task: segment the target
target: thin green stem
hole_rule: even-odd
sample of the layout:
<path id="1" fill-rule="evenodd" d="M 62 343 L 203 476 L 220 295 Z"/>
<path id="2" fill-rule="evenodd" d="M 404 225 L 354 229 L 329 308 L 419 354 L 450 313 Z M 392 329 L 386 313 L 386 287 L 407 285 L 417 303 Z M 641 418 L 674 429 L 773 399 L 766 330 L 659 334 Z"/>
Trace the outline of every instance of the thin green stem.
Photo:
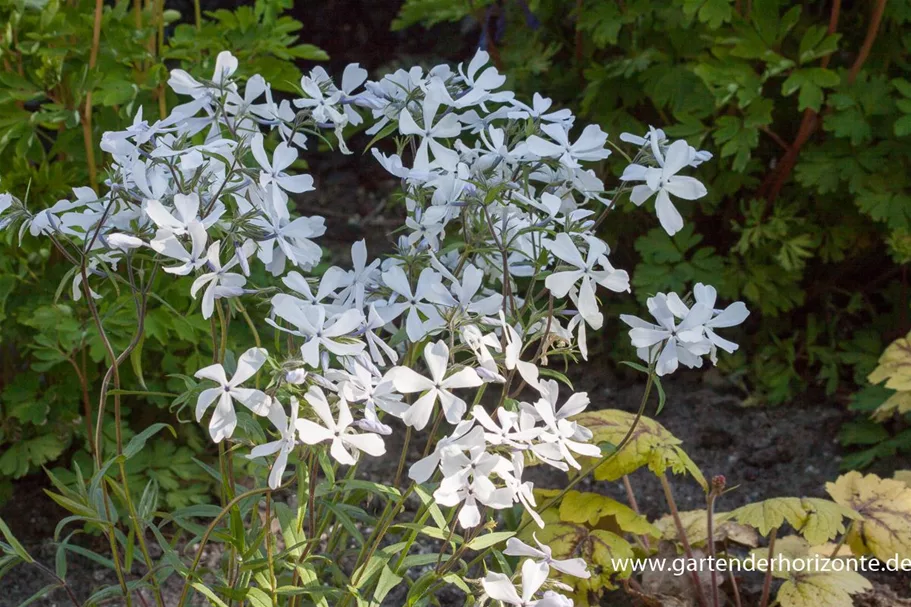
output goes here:
<path id="1" fill-rule="evenodd" d="M 191 584 L 191 579 L 199 565 L 203 555 L 204 549 L 216 527 L 232 508 L 236 506 L 243 500 L 249 497 L 269 492 L 271 488 L 265 487 L 263 488 L 258 488 L 247 491 L 237 496 L 224 506 L 217 516 L 213 519 L 200 540 L 194 560 L 190 568 L 186 574 L 186 580 L 176 607 L 184 607 Z"/>

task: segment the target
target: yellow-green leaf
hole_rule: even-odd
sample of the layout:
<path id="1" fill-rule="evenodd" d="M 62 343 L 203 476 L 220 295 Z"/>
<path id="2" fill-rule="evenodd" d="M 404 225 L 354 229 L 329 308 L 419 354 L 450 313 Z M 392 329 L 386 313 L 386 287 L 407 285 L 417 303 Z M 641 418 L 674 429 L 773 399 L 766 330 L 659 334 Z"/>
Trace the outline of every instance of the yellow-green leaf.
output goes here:
<path id="1" fill-rule="evenodd" d="M 648 522 L 647 518 L 637 513 L 627 506 L 608 497 L 593 493 L 569 491 L 562 499 L 559 509 L 560 519 L 565 522 L 586 524 L 592 527 L 598 526 L 602 519 L 609 516 L 620 530 L 639 535 L 649 535 L 657 538 L 660 533 L 656 527 Z"/>
<path id="2" fill-rule="evenodd" d="M 898 481 L 902 482 L 910 488 L 911 488 L 911 470 L 899 470 L 894 473 L 893 478 Z"/>
<path id="3" fill-rule="evenodd" d="M 746 505 L 730 512 L 734 519 L 740 522 L 754 527 L 763 535 L 768 535 L 771 529 L 778 528 L 787 522 L 796 529 L 800 529 L 806 522 L 807 514 L 799 498 L 793 497 L 775 498 Z"/>
<path id="4" fill-rule="evenodd" d="M 806 519 L 802 527 L 796 529 L 812 544 L 824 544 L 846 531 L 842 518 L 859 519 L 860 515 L 852 509 L 828 500 L 816 498 L 802 498 L 801 504 L 806 514 Z"/>
<path id="5" fill-rule="evenodd" d="M 589 566 L 591 578 L 583 579 L 562 575 L 558 579 L 573 587 L 577 596 L 584 597 L 590 592 L 600 595 L 605 589 L 614 589 L 616 580 L 628 578 L 632 572 L 629 559 L 635 558 L 632 547 L 626 540 L 613 532 L 602 529 L 591 529 L 585 525 L 562 522 L 549 522 L 556 517 L 556 509 L 550 509 L 543 514 L 552 513 L 544 518 L 548 522 L 544 529 L 539 529 L 529 526 L 521 535 L 522 540 L 533 544 L 532 532 L 543 543 L 551 547 L 554 559 L 583 558 Z M 620 567 L 621 562 L 626 564 L 625 568 Z"/>
<path id="6" fill-rule="evenodd" d="M 863 576 L 847 567 L 834 568 L 820 563 L 807 542 L 803 538 L 796 536 L 788 536 L 778 540 L 775 545 L 774 559 L 780 555 L 786 563 L 783 567 L 775 567 L 772 572 L 774 576 L 785 580 L 777 593 L 777 600 L 782 607 L 853 607 L 853 601 L 851 596 L 872 588 L 871 584 Z M 766 559 L 769 555 L 767 548 L 754 551 L 756 555 Z"/>
<path id="7" fill-rule="evenodd" d="M 897 414 L 902 415 L 911 411 L 911 391 L 899 391 L 894 393 L 880 405 L 876 408 L 871 417 L 877 421 L 885 421 Z"/>
<path id="8" fill-rule="evenodd" d="M 874 474 L 862 475 L 855 470 L 839 477 L 834 483 L 827 483 L 826 489 L 836 502 L 857 512 L 861 517 L 852 527 L 852 531 L 848 538 L 848 542 L 856 554 L 871 553 L 881 560 L 887 560 L 898 555 L 903 558 L 911 557 L 911 488 L 899 480 L 881 478 Z"/>
<path id="9" fill-rule="evenodd" d="M 653 473 L 660 474 L 670 468 L 675 474 L 690 473 L 704 489 L 707 485 L 704 476 L 698 468 L 679 446 L 682 442 L 656 421 L 643 416 L 639 420 L 629 440 L 622 449 L 597 468 L 594 473 L 596 479 L 614 481 L 644 466 L 648 466 Z M 620 445 L 635 421 L 635 414 L 617 410 L 602 410 L 582 413 L 574 418 L 579 424 L 588 428 L 593 434 L 593 442 L 600 444 L 606 443 L 610 449 Z"/>
<path id="10" fill-rule="evenodd" d="M 878 384 L 886 379 L 885 387 L 897 391 L 911 391 L 911 332 L 909 334 L 892 342 L 880 357 L 878 366 L 868 376 L 868 381 L 874 384 Z"/>
<path id="11" fill-rule="evenodd" d="M 718 512 L 713 515 L 713 536 L 716 542 L 728 540 L 734 543 L 750 547 L 756 547 L 759 542 L 759 536 L 753 527 L 735 522 L 731 518 L 732 512 Z M 694 546 L 701 546 L 705 544 L 708 536 L 707 511 L 703 510 L 685 511 L 679 513 L 680 520 L 689 543 Z M 655 527 L 659 530 L 661 539 L 675 542 L 679 541 L 679 534 L 672 515 L 666 515 L 655 522 Z"/>

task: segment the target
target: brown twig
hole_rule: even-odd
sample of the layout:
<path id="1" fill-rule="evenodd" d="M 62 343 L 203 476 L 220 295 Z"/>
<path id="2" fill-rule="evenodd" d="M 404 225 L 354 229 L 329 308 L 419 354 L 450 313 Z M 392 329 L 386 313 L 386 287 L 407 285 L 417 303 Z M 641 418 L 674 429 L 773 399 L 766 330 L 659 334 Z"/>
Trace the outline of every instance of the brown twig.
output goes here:
<path id="1" fill-rule="evenodd" d="M 850 84 L 854 83 L 859 72 L 868 58 L 870 54 L 872 47 L 878 35 L 887 0 L 877 0 L 873 10 L 865 37 L 857 57 L 851 67 L 846 81 Z"/>
<path id="2" fill-rule="evenodd" d="M 803 117 L 792 145 L 786 147 L 786 151 L 774 169 L 770 173 L 757 192 L 759 196 L 764 196 L 769 204 L 774 202 L 794 168 L 796 161 L 803 146 L 818 127 L 819 122 L 817 112 L 807 107 L 804 112 Z M 827 32 L 830 36 L 836 32 L 841 10 L 841 0 L 833 0 Z M 824 69 L 827 67 L 831 58 L 831 53 L 821 58 L 820 67 Z"/>

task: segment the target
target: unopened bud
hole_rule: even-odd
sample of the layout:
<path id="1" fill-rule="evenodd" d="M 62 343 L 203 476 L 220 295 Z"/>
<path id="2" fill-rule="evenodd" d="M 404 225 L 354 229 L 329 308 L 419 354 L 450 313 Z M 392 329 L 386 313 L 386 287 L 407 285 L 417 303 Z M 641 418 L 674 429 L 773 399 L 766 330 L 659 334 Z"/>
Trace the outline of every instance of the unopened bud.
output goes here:
<path id="1" fill-rule="evenodd" d="M 720 494 L 724 489 L 726 485 L 726 478 L 722 475 L 717 475 L 712 477 L 711 482 L 712 489 L 716 494 Z"/>
<path id="2" fill-rule="evenodd" d="M 302 369 L 295 369 L 287 372 L 285 378 L 287 382 L 295 385 L 299 385 L 303 383 L 306 379 L 308 374 L 306 370 Z"/>

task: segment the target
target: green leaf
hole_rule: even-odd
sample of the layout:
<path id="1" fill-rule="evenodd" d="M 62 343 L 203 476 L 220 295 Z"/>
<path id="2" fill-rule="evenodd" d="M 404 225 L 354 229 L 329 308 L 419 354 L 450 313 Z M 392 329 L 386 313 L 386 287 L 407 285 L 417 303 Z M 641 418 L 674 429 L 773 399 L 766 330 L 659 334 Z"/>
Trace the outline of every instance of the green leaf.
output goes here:
<path id="1" fill-rule="evenodd" d="M 139 340 L 136 346 L 130 354 L 130 359 L 133 370 L 141 387 L 145 390 L 148 390 L 144 377 L 142 366 L 142 353 L 145 340 L 145 335 L 141 335 Z"/>
<path id="2" fill-rule="evenodd" d="M 898 137 L 903 137 L 911 134 L 911 114 L 908 114 L 897 119 L 893 128 L 894 134 Z"/>
<path id="3" fill-rule="evenodd" d="M 175 438 L 178 434 L 169 424 L 161 423 L 155 423 L 148 427 L 140 433 L 134 436 L 123 450 L 123 455 L 127 460 L 134 456 L 142 450 L 149 438 L 165 428 L 167 428 Z"/>
<path id="4" fill-rule="evenodd" d="M 223 601 L 210 589 L 202 582 L 192 582 L 190 586 L 208 599 L 211 604 L 217 607 L 228 607 L 228 605 Z"/>
<path id="5" fill-rule="evenodd" d="M 256 587 L 249 587 L 247 591 L 246 597 L 250 602 L 253 607 L 273 607 L 274 605 L 269 595 L 261 589 Z M 222 606 L 224 604 L 219 601 Z M 214 606 L 216 603 L 212 602 Z"/>
<path id="6" fill-rule="evenodd" d="M 382 603 L 391 590 L 395 588 L 404 578 L 392 571 L 388 564 L 384 564 L 374 594 L 374 598 L 377 603 Z"/>
<path id="7" fill-rule="evenodd" d="M 708 24 L 710 28 L 715 29 L 719 28 L 724 23 L 729 22 L 733 14 L 732 0 L 683 0 L 683 12 L 690 16 L 697 15 L 700 22 Z"/>
<path id="8" fill-rule="evenodd" d="M 418 485 L 415 487 L 415 491 L 424 506 L 428 508 L 431 516 L 438 527 L 442 529 L 444 528 L 448 528 L 447 520 L 432 495 L 425 489 Z"/>
<path id="9" fill-rule="evenodd" d="M 504 542 L 515 535 L 515 533 L 510 531 L 505 531 L 501 532 L 495 532 L 481 535 L 468 542 L 467 547 L 469 549 L 478 551 L 497 544 Z"/>
<path id="10" fill-rule="evenodd" d="M 2 518 L 0 518 L 0 532 L 15 554 L 24 561 L 28 563 L 34 562 L 34 560 L 16 538 Z"/>
<path id="11" fill-rule="evenodd" d="M 742 119 L 735 116 L 723 116 L 717 120 L 713 137 L 717 144 L 721 145 L 721 158 L 734 157 L 732 168 L 736 171 L 742 171 L 746 166 L 750 158 L 752 150 L 759 144 L 758 128 L 746 128 Z"/>
<path id="12" fill-rule="evenodd" d="M 658 392 L 659 400 L 655 415 L 660 414 L 664 407 L 666 402 L 666 395 L 660 377 L 655 376 L 653 380 Z"/>
<path id="13" fill-rule="evenodd" d="M 58 583 L 52 583 L 42 588 L 30 597 L 23 602 L 19 603 L 18 607 L 25 607 L 35 602 L 40 599 L 44 598 L 47 594 L 62 586 Z"/>
<path id="14" fill-rule="evenodd" d="M 150 520 L 157 507 L 159 492 L 159 483 L 154 477 L 150 478 L 144 489 L 138 506 L 137 513 L 139 517 L 142 521 L 146 521 Z"/>

